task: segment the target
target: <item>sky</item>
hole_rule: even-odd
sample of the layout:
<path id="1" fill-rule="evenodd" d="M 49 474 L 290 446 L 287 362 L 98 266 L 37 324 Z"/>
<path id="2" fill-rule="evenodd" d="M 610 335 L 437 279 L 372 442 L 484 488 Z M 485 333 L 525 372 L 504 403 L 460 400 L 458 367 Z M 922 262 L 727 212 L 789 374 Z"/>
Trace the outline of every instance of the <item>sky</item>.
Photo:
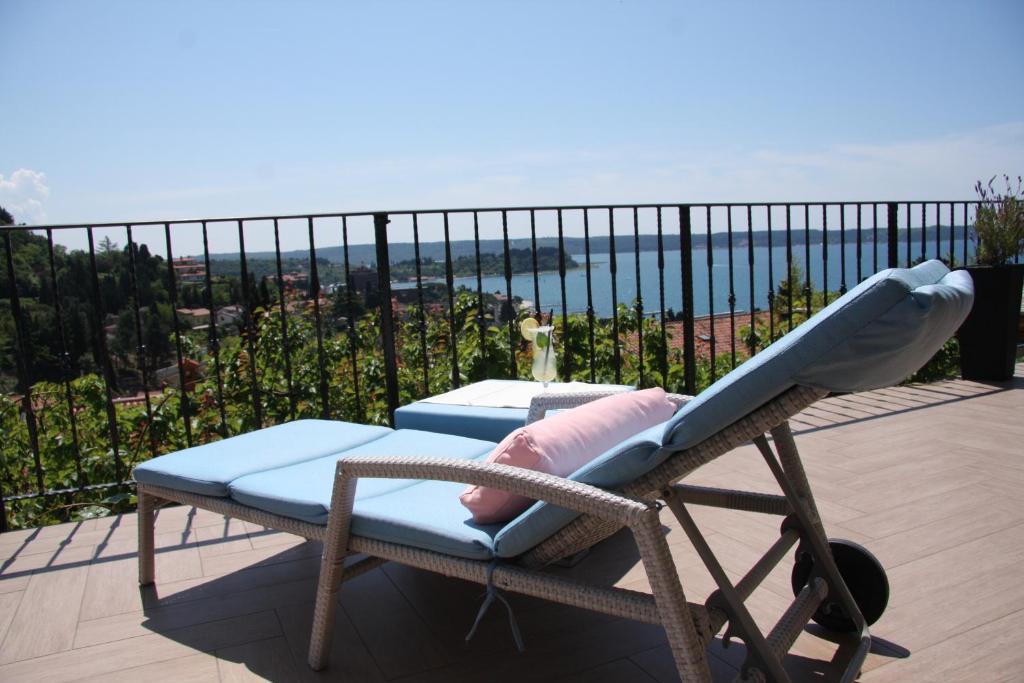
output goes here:
<path id="1" fill-rule="evenodd" d="M 0 204 L 27 224 L 105 222 L 370 210 L 656 202 L 970 199 L 977 179 L 1024 173 L 1023 3 L 1019 0 L 862 2 L 456 2 L 159 2 L 0 0 Z M 201 249 L 196 230 L 182 230 L 179 253 Z M 211 249 L 231 249 L 232 230 L 216 230 Z M 284 247 L 302 247 L 305 231 L 295 227 L 284 234 Z M 363 224 L 353 226 L 353 241 L 367 241 L 371 234 Z M 268 248 L 267 233 L 257 231 L 251 246 Z M 81 234 L 60 237 L 80 247 Z"/>

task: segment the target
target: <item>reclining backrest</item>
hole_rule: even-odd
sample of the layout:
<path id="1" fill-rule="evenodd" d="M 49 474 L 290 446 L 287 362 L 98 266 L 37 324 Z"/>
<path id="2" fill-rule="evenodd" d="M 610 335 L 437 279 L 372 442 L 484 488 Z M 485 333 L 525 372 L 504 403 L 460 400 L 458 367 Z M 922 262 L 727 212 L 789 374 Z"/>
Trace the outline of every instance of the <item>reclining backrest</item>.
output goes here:
<path id="1" fill-rule="evenodd" d="M 891 269 L 875 274 L 685 404 L 669 421 L 642 431 L 581 468 L 568 478 L 604 488 L 620 489 L 666 461 L 673 453 L 700 443 L 796 385 L 844 393 L 897 384 L 922 366 L 951 336 L 968 313 L 973 301 L 973 283 L 965 271 L 950 272 L 940 261 L 929 261 L 911 269 Z M 537 545 L 574 519 L 577 514 L 540 501 L 500 530 L 493 541 L 498 557 L 514 557 Z"/>
<path id="2" fill-rule="evenodd" d="M 870 277 L 760 353 L 733 370 L 680 409 L 665 427 L 662 444 L 674 450 L 686 449 L 706 439 L 796 385 L 836 392 L 862 391 L 897 384 L 921 367 L 953 334 L 970 311 L 973 301 L 973 283 L 966 271 L 949 271 L 941 261 L 932 260 L 909 269 L 888 269 Z"/>

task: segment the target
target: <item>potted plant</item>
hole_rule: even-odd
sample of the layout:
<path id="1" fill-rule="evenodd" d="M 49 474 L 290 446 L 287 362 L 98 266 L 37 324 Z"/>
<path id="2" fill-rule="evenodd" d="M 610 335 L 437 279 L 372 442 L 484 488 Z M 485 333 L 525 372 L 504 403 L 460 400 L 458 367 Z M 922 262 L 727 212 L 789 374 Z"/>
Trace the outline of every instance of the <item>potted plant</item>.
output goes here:
<path id="1" fill-rule="evenodd" d="M 1020 177 L 1015 191 L 1008 176 L 1004 176 L 1007 191 L 1000 193 L 993 188 L 994 176 L 985 187 L 979 180 L 975 188 L 980 198 L 974 229 L 977 265 L 967 267 L 975 285 L 975 301 L 971 312 L 959 331 L 962 377 L 973 380 L 1005 381 L 1013 378 L 1019 331 L 1019 322 L 1024 272 L 1024 263 L 1014 263 L 1024 251 L 1024 196 Z"/>

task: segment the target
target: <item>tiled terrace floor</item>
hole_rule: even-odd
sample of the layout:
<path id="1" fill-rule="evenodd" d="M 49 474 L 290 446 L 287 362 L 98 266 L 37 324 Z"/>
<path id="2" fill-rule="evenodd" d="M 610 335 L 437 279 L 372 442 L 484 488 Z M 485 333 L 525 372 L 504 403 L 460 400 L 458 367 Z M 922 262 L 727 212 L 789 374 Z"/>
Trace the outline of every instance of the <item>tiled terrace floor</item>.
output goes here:
<path id="1" fill-rule="evenodd" d="M 528 649 L 522 656 L 514 651 L 503 609 L 492 609 L 471 645 L 462 642 L 480 602 L 480 587 L 389 564 L 343 586 L 332 669 L 316 676 L 304 666 L 319 555 L 317 545 L 181 506 L 158 515 L 158 588 L 141 593 L 136 585 L 135 519 L 130 516 L 0 535 L 0 681 L 127 680 L 212 680 L 491 681 L 495 680 L 670 681 L 676 678 L 661 629 L 512 595 Z M 953 680 L 976 681 L 1021 680 L 1024 655 L 1024 366 L 1019 366 L 1015 382 L 1000 386 L 959 381 L 846 396 L 825 401 L 796 420 L 798 439 L 830 534 L 861 542 L 873 550 L 887 568 L 892 587 L 891 606 L 873 630 L 878 639 L 863 672 L 862 681 Z M 776 536 L 777 518 L 701 509 L 698 517 L 730 572 L 741 574 Z M 621 534 L 601 545 L 568 575 L 637 588 L 647 583 L 630 540 Z M 765 488 L 769 475 L 749 446 L 704 467 L 693 482 Z M 830 644 L 804 632 L 786 663 L 798 680 L 829 680 Z M 753 597 L 754 616 L 764 625 L 772 624 L 789 600 L 788 565 L 777 570 Z M 703 599 L 713 587 L 678 528 L 668 531 L 690 599 Z M 741 644 L 726 650 L 717 642 L 711 650 L 716 679 L 730 681 L 743 654 Z"/>

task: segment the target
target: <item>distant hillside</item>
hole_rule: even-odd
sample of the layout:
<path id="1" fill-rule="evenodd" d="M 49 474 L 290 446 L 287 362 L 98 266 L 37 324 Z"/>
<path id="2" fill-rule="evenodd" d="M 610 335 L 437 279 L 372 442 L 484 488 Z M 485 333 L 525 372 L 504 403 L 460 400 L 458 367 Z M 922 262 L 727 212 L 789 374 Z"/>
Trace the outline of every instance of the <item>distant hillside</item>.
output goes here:
<path id="1" fill-rule="evenodd" d="M 352 264 L 376 265 L 376 247 L 372 244 L 354 244 L 348 247 Z M 410 242 L 389 243 L 389 256 L 392 263 L 415 260 L 414 244 Z M 445 260 L 444 241 L 420 242 L 420 259 Z M 452 258 L 475 257 L 475 245 L 473 240 L 452 240 L 451 245 Z M 339 264 L 344 262 L 342 246 L 325 246 L 317 248 L 317 258 Z M 616 253 L 633 253 L 635 240 L 632 234 L 616 235 L 615 245 Z M 504 242 L 500 239 L 481 239 L 480 250 L 482 254 L 503 254 Z M 565 237 L 564 244 L 568 254 L 583 254 L 585 249 L 585 239 L 578 237 Z M 608 253 L 610 240 L 605 236 L 591 237 L 589 242 L 593 253 Z M 657 234 L 640 234 L 640 251 L 657 251 Z M 749 244 L 746 230 L 735 230 L 732 238 L 733 248 L 745 248 Z M 679 250 L 679 234 L 666 233 L 663 237 L 663 249 L 668 250 Z M 757 247 L 768 247 L 768 230 L 757 230 L 752 233 L 753 244 Z M 711 237 L 713 248 L 727 248 L 729 239 L 727 233 L 715 232 Z M 530 238 L 509 238 L 509 249 L 531 249 Z M 308 261 L 308 250 L 282 251 L 282 258 Z M 794 229 L 791 233 L 791 243 L 796 247 L 805 245 L 805 233 L 803 229 Z M 707 245 L 707 234 L 695 231 L 693 235 L 693 248 L 704 249 Z M 772 245 L 778 247 L 786 244 L 785 230 L 772 230 Z M 537 238 L 537 247 L 557 247 L 559 240 L 555 237 Z M 276 255 L 271 251 L 259 252 L 247 252 L 247 259 L 273 259 Z M 822 230 L 812 230 L 807 233 L 810 244 L 822 244 Z M 857 237 L 855 228 L 846 228 L 846 241 L 848 246 L 855 246 Z M 839 229 L 829 229 L 828 234 L 829 244 L 839 244 L 841 238 Z M 238 253 L 210 254 L 211 259 L 238 259 Z M 864 243 L 872 243 L 872 228 L 864 228 L 861 233 Z M 921 228 L 912 228 L 911 243 L 920 244 Z M 878 229 L 879 243 L 888 242 L 885 229 Z M 928 228 L 929 243 L 934 243 L 934 226 Z M 906 243 L 906 230 L 900 230 L 900 243 Z M 943 230 L 944 241 L 948 239 L 948 225 Z M 957 235 L 962 234 L 962 227 L 956 227 Z"/>
<path id="2" fill-rule="evenodd" d="M 509 263 L 510 273 L 515 274 L 532 272 L 535 262 L 538 272 L 557 270 L 562 262 L 567 270 L 578 268 L 579 264 L 569 254 L 565 254 L 564 261 L 560 261 L 558 248 L 539 246 L 535 260 L 531 250 L 510 248 L 509 253 Z M 502 255 L 491 253 L 482 253 L 479 262 L 479 270 L 482 275 L 496 275 L 505 273 L 505 260 Z M 458 256 L 452 258 L 452 270 L 455 277 L 464 277 L 476 274 L 478 261 L 474 256 Z M 419 273 L 424 278 L 440 278 L 447 274 L 445 259 L 438 260 L 421 258 Z M 391 274 L 393 278 L 406 279 L 416 278 L 417 266 L 415 259 L 392 263 Z"/>

